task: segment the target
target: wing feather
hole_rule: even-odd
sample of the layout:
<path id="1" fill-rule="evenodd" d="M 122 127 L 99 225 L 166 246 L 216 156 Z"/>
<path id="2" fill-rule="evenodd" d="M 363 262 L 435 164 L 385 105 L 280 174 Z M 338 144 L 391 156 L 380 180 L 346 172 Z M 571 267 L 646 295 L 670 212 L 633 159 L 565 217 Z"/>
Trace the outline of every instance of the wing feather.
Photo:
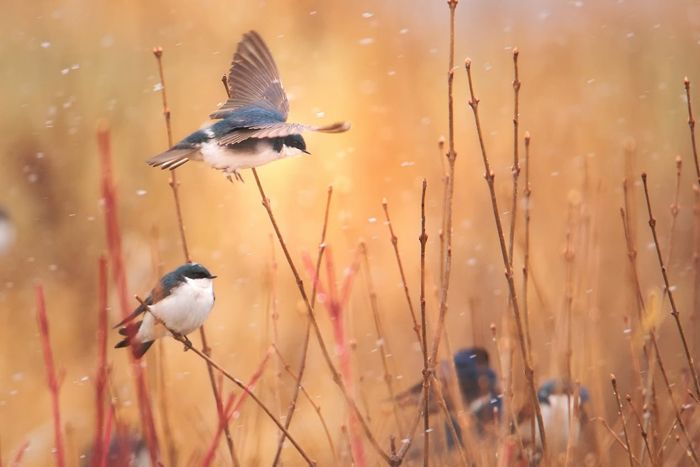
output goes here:
<path id="1" fill-rule="evenodd" d="M 276 65 L 269 50 L 258 33 L 253 30 L 245 34 L 239 43 L 235 52 L 227 78 L 230 94 L 229 99 L 216 111 L 211 114 L 209 118 L 216 119 L 223 118 L 237 109 L 251 105 L 260 106 L 279 113 L 286 120 L 289 108 L 288 101 L 282 85 Z"/>

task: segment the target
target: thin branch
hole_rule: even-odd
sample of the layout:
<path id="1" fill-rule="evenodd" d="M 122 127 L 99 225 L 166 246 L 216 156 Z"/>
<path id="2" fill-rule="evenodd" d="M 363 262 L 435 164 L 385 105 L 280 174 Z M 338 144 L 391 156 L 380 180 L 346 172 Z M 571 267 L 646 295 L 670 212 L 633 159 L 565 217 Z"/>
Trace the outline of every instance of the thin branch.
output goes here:
<path id="1" fill-rule="evenodd" d="M 429 408 L 431 388 L 431 377 L 433 370 L 430 366 L 427 348 L 427 331 L 425 285 L 425 255 L 426 245 L 428 237 L 426 233 L 425 200 L 427 187 L 427 183 L 424 178 L 422 183 L 421 206 L 421 233 L 419 238 L 420 246 L 420 300 L 421 322 L 423 358 L 423 390 L 425 394 L 423 411 L 424 423 L 424 454 L 423 463 L 424 467 L 429 467 L 430 451 L 430 412 Z"/>
<path id="2" fill-rule="evenodd" d="M 513 125 L 514 129 L 513 150 L 513 164 L 512 168 L 513 186 L 511 213 L 511 222 L 510 226 L 508 254 L 511 270 L 513 266 L 513 250 L 517 216 L 518 196 L 518 181 L 520 172 L 519 157 L 519 93 L 521 86 L 519 78 L 518 62 L 519 50 L 516 46 L 513 50 L 514 80 L 513 79 L 514 99 Z"/>
<path id="3" fill-rule="evenodd" d="M 530 149 L 531 137 L 529 132 L 525 132 L 524 138 L 525 150 L 525 185 L 524 189 L 525 209 L 525 222 L 524 259 L 522 273 L 523 271 L 523 312 L 525 331 L 527 343 L 527 347 L 531 356 L 532 348 L 529 320 L 528 291 L 528 284 L 530 264 L 530 233 L 531 211 L 531 194 L 532 194 L 529 175 L 530 169 Z"/>
<path id="4" fill-rule="evenodd" d="M 295 383 L 294 390 L 285 419 L 285 428 L 289 428 L 295 411 L 300 390 L 302 389 L 301 382 L 305 371 L 311 331 L 311 319 L 307 318 L 304 342 L 302 346 L 302 353 Z M 330 206 L 333 190 L 331 185 L 328 188 L 321 235 L 315 266 L 316 276 L 318 277 L 322 259 L 324 253 Z M 280 460 L 284 441 L 284 434 L 281 434 L 278 443 L 272 466 L 277 466 Z M 312 287 L 311 302 L 311 309 L 315 307 L 317 283 L 315 281 Z"/>
<path id="5" fill-rule="evenodd" d="M 97 329 L 98 351 L 97 368 L 95 380 L 95 389 L 96 393 L 95 400 L 96 412 L 95 435 L 94 443 L 95 449 L 91 464 L 94 467 L 99 467 L 99 463 L 104 450 L 108 450 L 108 446 L 103 443 L 104 438 L 103 436 L 105 424 L 105 400 L 108 368 L 107 359 L 108 308 L 107 262 L 105 256 L 100 256 L 98 264 L 98 325 Z"/>
<path id="6" fill-rule="evenodd" d="M 349 394 L 345 385 L 333 362 L 322 335 L 312 306 L 307 295 L 303 282 L 292 259 L 271 208 L 269 200 L 266 196 L 258 175 L 256 169 L 252 167 L 252 171 L 260 194 L 263 206 L 267 212 L 281 247 L 295 280 L 302 299 L 306 306 L 307 312 L 317 338 L 321 352 L 332 375 L 334 381 L 343 394 L 350 409 L 354 413 L 361 425 L 364 432 L 370 443 L 376 451 L 387 463 L 391 462 L 390 456 L 381 447 L 373 435 L 369 426 L 352 396 Z"/>
<path id="7" fill-rule="evenodd" d="M 614 441 L 618 443 L 625 451 L 629 452 L 629 448 L 621 438 L 618 435 L 609 425 L 604 419 L 595 417 L 590 420 L 600 422 L 607 430 L 612 437 Z M 630 456 L 635 464 L 641 465 L 639 460 L 630 452 Z"/>
<path id="8" fill-rule="evenodd" d="M 275 347 L 276 352 L 279 360 L 281 362 L 284 369 L 290 376 L 293 379 L 297 382 L 300 393 L 302 393 L 313 408 L 317 415 L 320 421 L 334 459 L 334 463 L 337 464 L 337 458 L 336 449 L 333 440 L 326 422 L 322 414 L 320 405 L 316 404 L 305 388 L 299 383 L 300 379 L 292 370 L 282 355 L 279 349 Z"/>
<path id="9" fill-rule="evenodd" d="M 467 59 L 465 65 L 467 71 L 470 96 L 469 104 L 473 113 L 485 171 L 485 176 L 489 189 L 493 213 L 495 220 L 505 270 L 505 274 L 508 284 L 516 326 L 520 351 L 531 402 L 535 409 L 541 441 L 545 459 L 548 459 L 548 455 L 544 425 L 535 387 L 533 370 L 528 355 L 520 312 L 513 275 L 505 242 L 504 233 L 497 203 L 494 180 L 495 176 L 491 170 L 483 138 L 478 111 L 479 100 L 475 96 L 471 72 L 471 60 Z"/>
<path id="10" fill-rule="evenodd" d="M 615 375 L 611 373 L 610 377 L 617 408 L 618 414 L 620 418 L 623 430 L 624 437 L 625 441 L 626 449 L 625 449 L 628 455 L 630 466 L 634 467 L 633 457 L 627 429 L 626 422 L 622 405 L 617 386 Z"/>
<path id="11" fill-rule="evenodd" d="M 656 221 L 653 216 L 647 182 L 647 174 L 643 173 L 641 176 L 643 182 L 645 197 L 649 219 L 649 225 L 651 230 L 658 259 L 664 282 L 666 292 L 667 292 L 672 309 L 671 313 L 675 321 L 685 354 L 690 373 L 692 374 L 696 395 L 700 396 L 700 385 L 693 358 L 690 353 L 684 331 L 680 320 L 678 311 L 673 296 L 673 292 L 670 286 L 666 268 L 662 256 L 656 230 Z"/>
<path id="12" fill-rule="evenodd" d="M 50 338 L 43 287 L 38 284 L 35 289 L 35 295 L 37 311 L 37 319 L 47 378 L 48 385 L 51 397 L 53 418 L 54 434 L 55 456 L 56 466 L 61 467 L 65 466 L 65 453 L 63 437 L 63 428 L 61 420 L 59 397 L 60 385 L 57 375 Z"/>
<path id="13" fill-rule="evenodd" d="M 411 317 L 413 325 L 413 329 L 417 337 L 419 344 L 423 348 L 420 325 L 418 323 L 415 311 L 409 290 L 398 246 L 398 238 L 394 232 L 389 213 L 388 202 L 386 198 L 382 200 L 382 205 L 385 215 L 386 221 L 390 234 L 390 238 L 394 251 L 402 283 L 403 290 L 405 295 Z"/>
<path id="14" fill-rule="evenodd" d="M 684 79 L 684 84 L 686 95 L 688 114 L 688 124 L 690 132 L 691 141 L 694 164 L 695 164 L 696 174 L 698 180 L 698 184 L 700 184 L 700 165 L 698 159 L 698 154 L 695 133 L 695 120 L 693 115 L 692 108 L 690 90 L 690 81 L 687 76 Z"/>
<path id="15" fill-rule="evenodd" d="M 366 243 L 362 241 L 359 246 L 361 255 L 363 260 L 366 283 L 369 296 L 370 305 L 377 335 L 377 344 L 384 372 L 384 379 L 391 402 L 397 428 L 401 435 L 404 431 L 400 417 L 393 384 L 393 377 L 390 370 L 388 359 L 389 350 L 378 308 L 377 294 L 373 284 L 372 276 L 369 262 Z"/>
<path id="16" fill-rule="evenodd" d="M 654 460 L 648 440 L 648 433 L 644 428 L 643 423 L 641 417 L 632 402 L 631 396 L 627 393 L 626 399 L 631 411 L 635 417 L 641 436 L 643 440 L 644 446 L 653 466 L 657 465 Z"/>

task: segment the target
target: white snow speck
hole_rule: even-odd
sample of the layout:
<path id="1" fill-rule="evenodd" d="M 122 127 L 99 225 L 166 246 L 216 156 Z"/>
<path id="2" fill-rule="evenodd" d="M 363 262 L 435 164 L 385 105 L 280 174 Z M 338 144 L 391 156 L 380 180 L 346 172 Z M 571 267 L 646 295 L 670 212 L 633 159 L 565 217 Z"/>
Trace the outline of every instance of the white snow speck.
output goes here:
<path id="1" fill-rule="evenodd" d="M 415 164 L 415 162 L 411 161 L 404 161 L 400 163 L 401 168 L 402 167 L 413 167 Z"/>
<path id="2" fill-rule="evenodd" d="M 375 41 L 375 39 L 371 37 L 367 37 L 359 40 L 358 43 L 359 45 L 366 46 L 373 44 Z"/>
<path id="3" fill-rule="evenodd" d="M 163 90 L 163 86 L 161 82 L 157 83 L 153 86 L 153 92 L 159 92 Z"/>
<path id="4" fill-rule="evenodd" d="M 45 49 L 51 47 L 51 43 L 48 41 L 44 41 L 41 43 L 41 47 Z"/>
<path id="5" fill-rule="evenodd" d="M 139 189 L 136 191 L 136 195 L 140 197 L 145 196 L 147 193 L 147 191 L 143 189 Z"/>
<path id="6" fill-rule="evenodd" d="M 362 13 L 362 17 L 366 19 L 372 18 L 374 15 L 374 13 L 367 11 Z"/>

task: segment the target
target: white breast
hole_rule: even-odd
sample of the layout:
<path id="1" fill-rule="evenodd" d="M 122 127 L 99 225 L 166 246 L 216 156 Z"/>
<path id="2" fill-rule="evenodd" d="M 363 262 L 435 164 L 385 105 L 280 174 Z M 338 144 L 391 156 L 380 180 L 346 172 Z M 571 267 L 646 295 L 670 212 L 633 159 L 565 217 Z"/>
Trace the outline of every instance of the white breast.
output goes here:
<path id="1" fill-rule="evenodd" d="M 186 278 L 185 282 L 178 286 L 165 298 L 150 307 L 151 311 L 146 313 L 144 321 L 137 334 L 137 339 L 142 342 L 152 340 L 170 334 L 167 330 L 157 323 L 151 313 L 155 315 L 165 323 L 168 328 L 180 334 L 187 335 L 201 326 L 209 315 L 214 303 L 213 283 L 211 279 L 192 279 Z"/>
<path id="2" fill-rule="evenodd" d="M 274 151 L 271 141 L 260 139 L 254 144 L 244 145 L 234 148 L 219 145 L 216 141 L 212 141 L 202 144 L 200 151 L 205 162 L 214 168 L 225 171 L 227 173 L 232 173 L 237 170 L 257 167 L 281 158 L 297 155 L 301 152 L 299 149 L 283 145 L 281 152 Z"/>

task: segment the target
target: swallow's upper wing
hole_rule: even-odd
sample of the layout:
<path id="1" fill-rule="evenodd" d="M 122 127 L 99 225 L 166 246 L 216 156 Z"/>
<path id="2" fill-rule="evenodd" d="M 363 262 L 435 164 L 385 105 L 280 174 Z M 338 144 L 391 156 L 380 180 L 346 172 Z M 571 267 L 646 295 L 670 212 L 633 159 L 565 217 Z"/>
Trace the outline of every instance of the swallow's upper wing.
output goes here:
<path id="1" fill-rule="evenodd" d="M 238 108 L 254 105 L 278 112 L 286 120 L 289 108 L 288 101 L 280 80 L 277 68 L 269 50 L 258 33 L 254 31 L 250 31 L 243 36 L 238 45 L 232 61 L 229 73 L 227 77 L 230 96 L 224 105 L 210 115 L 210 118 L 217 119 L 223 118 Z"/>
<path id="2" fill-rule="evenodd" d="M 113 327 L 114 328 L 120 327 L 128 323 L 143 313 L 147 311 L 146 307 L 158 302 L 170 294 L 172 288 L 163 286 L 162 284 L 167 283 L 167 277 L 174 273 L 171 272 L 162 279 L 157 286 L 153 289 L 148 297 L 128 316 Z"/>
<path id="3" fill-rule="evenodd" d="M 237 144 L 250 138 L 270 138 L 283 137 L 295 134 L 299 134 L 305 131 L 313 131 L 329 133 L 338 133 L 346 131 L 350 128 L 349 122 L 338 122 L 324 126 L 318 126 L 295 123 L 277 122 L 255 125 L 242 129 L 238 129 L 217 139 L 220 145 L 228 145 Z"/>

